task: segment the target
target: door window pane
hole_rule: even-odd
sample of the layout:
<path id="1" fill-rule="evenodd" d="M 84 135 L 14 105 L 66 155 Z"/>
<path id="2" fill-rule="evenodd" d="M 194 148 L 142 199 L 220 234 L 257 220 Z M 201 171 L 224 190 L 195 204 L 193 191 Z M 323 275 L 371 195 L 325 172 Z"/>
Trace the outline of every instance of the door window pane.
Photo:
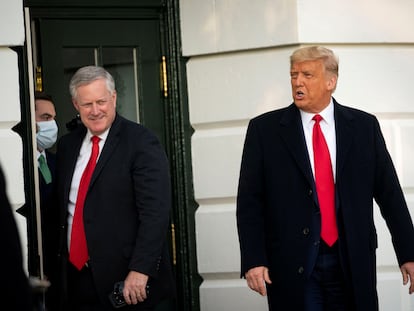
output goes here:
<path id="1" fill-rule="evenodd" d="M 89 65 L 96 65 L 96 59 L 97 49 L 94 47 L 81 47 L 83 48 L 72 47 L 62 48 L 62 54 L 63 66 L 64 72 L 66 77 L 69 77 L 69 79 L 64 79 L 69 82 L 70 79 L 78 68 Z"/>
<path id="2" fill-rule="evenodd" d="M 136 50 L 135 48 L 127 47 L 103 47 L 101 50 L 101 64 L 105 69 L 109 71 L 114 78 L 117 92 L 117 110 L 119 114 L 133 121 L 139 122 L 138 79 L 137 69 Z"/>

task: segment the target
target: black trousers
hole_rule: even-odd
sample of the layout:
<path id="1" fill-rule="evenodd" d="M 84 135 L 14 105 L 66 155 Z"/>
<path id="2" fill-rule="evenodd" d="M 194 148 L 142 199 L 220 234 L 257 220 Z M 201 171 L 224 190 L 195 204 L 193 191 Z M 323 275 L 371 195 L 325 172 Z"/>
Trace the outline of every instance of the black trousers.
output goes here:
<path id="1" fill-rule="evenodd" d="M 74 266 L 69 263 L 68 266 L 68 290 L 69 310 L 74 311 L 86 311 L 111 310 L 109 306 L 103 305 L 98 296 L 93 280 L 92 273 L 90 268 L 85 266 L 81 271 L 77 270 Z"/>
<path id="2" fill-rule="evenodd" d="M 338 248 L 336 244 L 332 247 L 330 247 L 321 241 L 320 249 L 315 266 L 305 286 L 305 297 L 304 301 L 305 305 L 305 311 L 350 311 L 354 310 L 352 295 L 350 288 L 346 284 L 339 256 Z"/>

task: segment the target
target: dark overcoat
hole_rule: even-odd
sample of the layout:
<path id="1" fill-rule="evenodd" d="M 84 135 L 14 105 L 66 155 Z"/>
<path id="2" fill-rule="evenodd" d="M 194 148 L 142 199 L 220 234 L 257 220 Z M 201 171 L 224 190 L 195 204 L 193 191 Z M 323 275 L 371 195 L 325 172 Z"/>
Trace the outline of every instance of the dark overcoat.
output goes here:
<path id="1" fill-rule="evenodd" d="M 242 277 L 251 267 L 268 266 L 272 283 L 268 288 L 268 293 L 273 305 L 280 306 L 280 310 L 303 310 L 303 295 L 305 282 L 312 270 L 318 252 L 320 235 L 320 215 L 312 172 L 298 108 L 293 104 L 288 107 L 263 114 L 251 120 L 248 127 L 242 159 L 237 202 L 237 219 L 241 253 L 241 271 Z M 341 105 L 334 100 L 334 112 L 336 132 L 336 212 L 339 229 L 339 247 L 346 278 L 354 293 L 356 309 L 363 311 L 378 309 L 376 286 L 376 259 L 377 237 L 373 216 L 373 199 L 377 203 L 391 233 L 393 243 L 399 264 L 414 260 L 414 232 L 412 222 L 392 161 L 388 152 L 377 120 L 373 115 Z"/>

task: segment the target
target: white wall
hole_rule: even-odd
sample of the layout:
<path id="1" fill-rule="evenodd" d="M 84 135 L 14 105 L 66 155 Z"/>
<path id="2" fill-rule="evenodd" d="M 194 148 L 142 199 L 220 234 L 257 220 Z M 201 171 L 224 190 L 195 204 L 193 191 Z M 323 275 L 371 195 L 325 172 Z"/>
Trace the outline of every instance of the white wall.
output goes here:
<path id="1" fill-rule="evenodd" d="M 23 168 L 22 142 L 19 135 L 12 131 L 11 128 L 20 121 L 19 73 L 17 54 L 9 47 L 16 46 L 22 46 L 24 43 L 24 34 L 23 11 L 22 1 L 18 0 L 0 0 L 0 66 L 1 70 L 0 81 L 0 91 L 1 95 L 0 112 L 0 165 L 1 165 L 6 177 L 8 196 L 14 210 L 20 207 L 24 204 L 24 191 Z M 16 213 L 15 214 L 21 236 L 22 245 L 25 252 L 27 248 L 26 229 L 26 223 L 23 217 Z"/>
<path id="2" fill-rule="evenodd" d="M 199 272 L 204 279 L 200 289 L 201 311 L 239 310 L 267 310 L 266 300 L 251 292 L 239 277 L 240 264 L 235 215 L 235 200 L 243 141 L 248 120 L 256 115 L 291 103 L 289 76 L 289 54 L 301 44 L 320 44 L 332 48 L 340 58 L 339 81 L 335 97 L 341 103 L 377 114 L 404 189 L 411 212 L 414 217 L 414 141 L 414 105 L 410 102 L 414 68 L 414 18 L 414 2 L 410 0 L 295 0 L 180 0 L 183 55 L 190 57 L 187 65 L 190 119 L 195 132 L 192 138 L 192 152 L 195 196 L 199 206 L 196 216 L 197 257 Z M 383 220 L 377 211 L 376 220 L 379 237 L 378 262 L 378 287 L 381 310 L 413 310 L 414 298 L 408 295 L 408 288 L 403 287 L 389 235 Z"/>

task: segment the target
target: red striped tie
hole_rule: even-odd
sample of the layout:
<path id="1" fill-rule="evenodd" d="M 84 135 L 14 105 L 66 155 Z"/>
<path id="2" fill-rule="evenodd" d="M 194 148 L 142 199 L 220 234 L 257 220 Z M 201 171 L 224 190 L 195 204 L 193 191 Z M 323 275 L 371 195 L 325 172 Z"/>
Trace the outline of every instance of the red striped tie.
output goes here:
<path id="1" fill-rule="evenodd" d="M 71 234 L 70 245 L 69 259 L 74 266 L 79 270 L 81 270 L 88 260 L 88 252 L 83 219 L 83 208 L 91 177 L 94 170 L 99 152 L 99 142 L 100 138 L 96 136 L 91 137 L 92 143 L 92 150 L 90 158 L 82 175 L 79 186 L 73 221 Z"/>
<path id="2" fill-rule="evenodd" d="M 320 122 L 323 118 L 319 115 L 315 115 L 312 120 L 316 120 L 313 129 L 313 141 L 314 163 L 316 188 L 321 214 L 321 237 L 330 247 L 334 244 L 338 238 L 338 234 L 335 211 L 335 189 L 331 161 L 328 147 L 325 139 L 320 127 Z"/>

